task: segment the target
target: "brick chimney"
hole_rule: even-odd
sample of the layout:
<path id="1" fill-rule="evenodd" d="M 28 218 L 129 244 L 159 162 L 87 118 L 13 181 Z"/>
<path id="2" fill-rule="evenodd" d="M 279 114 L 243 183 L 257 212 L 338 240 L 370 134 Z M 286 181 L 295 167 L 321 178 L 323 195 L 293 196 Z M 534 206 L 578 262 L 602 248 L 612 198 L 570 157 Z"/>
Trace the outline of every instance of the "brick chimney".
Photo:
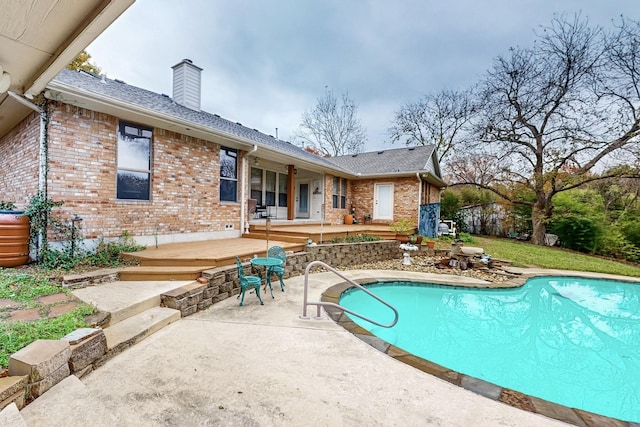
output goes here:
<path id="1" fill-rule="evenodd" d="M 196 111 L 200 111 L 201 105 L 201 73 L 202 69 L 194 65 L 190 59 L 183 59 L 181 62 L 173 66 L 173 98 L 176 103 Z"/>

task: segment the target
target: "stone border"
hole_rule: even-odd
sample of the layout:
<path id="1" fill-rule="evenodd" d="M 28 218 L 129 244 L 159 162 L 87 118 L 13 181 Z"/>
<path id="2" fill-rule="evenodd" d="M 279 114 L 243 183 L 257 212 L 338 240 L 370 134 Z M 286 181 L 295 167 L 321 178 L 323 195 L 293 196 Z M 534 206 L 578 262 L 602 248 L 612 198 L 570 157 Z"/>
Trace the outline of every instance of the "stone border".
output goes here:
<path id="1" fill-rule="evenodd" d="M 401 362 L 448 382 L 491 399 L 517 408 L 581 427 L 640 427 L 640 423 L 624 421 L 565 406 L 518 392 L 460 373 L 407 352 L 375 336 L 354 322 L 339 308 L 331 306 L 323 306 L 324 310 L 331 319 L 358 338 L 376 349 Z M 347 290 L 356 287 L 347 282 L 341 282 L 330 287 L 322 294 L 321 301 L 338 304 L 341 297 Z M 500 288 L 522 286 L 530 278 L 545 276 L 540 274 L 519 276 L 519 278 L 501 284 Z M 478 287 L 478 285 L 441 283 L 430 279 L 429 283 L 447 286 Z M 374 279 L 360 279 L 355 282 L 362 284 L 372 283 L 380 280 Z M 566 275 L 566 277 L 577 277 L 574 275 Z M 417 280 L 405 279 L 416 282 Z"/>

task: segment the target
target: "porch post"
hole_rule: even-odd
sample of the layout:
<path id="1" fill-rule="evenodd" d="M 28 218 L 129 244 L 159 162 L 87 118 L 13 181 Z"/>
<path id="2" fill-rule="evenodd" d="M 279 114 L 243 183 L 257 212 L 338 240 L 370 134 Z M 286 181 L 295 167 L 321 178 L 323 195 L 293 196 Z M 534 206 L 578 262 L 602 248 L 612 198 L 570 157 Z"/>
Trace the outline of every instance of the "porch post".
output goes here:
<path id="1" fill-rule="evenodd" d="M 287 186 L 287 220 L 293 220 L 295 215 L 295 177 L 294 175 L 295 169 L 293 164 L 288 165 Z"/>

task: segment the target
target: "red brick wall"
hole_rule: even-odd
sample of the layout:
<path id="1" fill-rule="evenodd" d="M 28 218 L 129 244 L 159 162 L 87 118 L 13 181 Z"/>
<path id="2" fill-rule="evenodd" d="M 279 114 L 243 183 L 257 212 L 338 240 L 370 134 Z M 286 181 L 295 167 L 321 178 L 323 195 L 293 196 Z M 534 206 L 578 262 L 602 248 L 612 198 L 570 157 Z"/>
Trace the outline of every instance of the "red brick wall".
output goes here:
<path id="1" fill-rule="evenodd" d="M 33 112 L 13 129 L 0 139 L 0 201 L 15 203 L 18 209 L 25 209 L 28 205 L 31 198 L 37 193 L 38 187 L 39 154 L 40 138 L 40 118 L 38 114 Z"/>
<path id="2" fill-rule="evenodd" d="M 394 220 L 405 218 L 413 220 L 417 223 L 419 201 L 419 189 L 418 182 L 416 177 L 405 177 L 401 178 L 379 179 L 381 180 L 369 179 L 357 180 L 352 183 L 352 202 L 356 212 L 356 218 L 358 222 L 363 222 L 365 215 L 374 213 L 374 185 L 377 183 L 394 183 Z M 435 197 L 439 193 L 436 187 L 431 186 L 431 197 Z M 380 223 L 388 223 L 388 221 L 376 221 Z"/>
<path id="3" fill-rule="evenodd" d="M 333 208 L 333 175 L 327 174 L 325 177 L 324 202 L 325 206 L 325 222 L 335 224 L 344 224 L 345 215 L 349 215 L 353 196 L 352 191 L 352 182 L 347 179 L 347 195 L 345 209 L 337 208 Z M 337 205 L 340 206 L 340 198 Z"/>
<path id="4" fill-rule="evenodd" d="M 83 238 L 116 237 L 126 231 L 135 236 L 165 236 L 189 233 L 208 233 L 225 232 L 225 224 L 233 224 L 235 232 L 240 232 L 240 203 L 221 203 L 219 199 L 219 145 L 206 141 L 157 128 L 153 129 L 151 201 L 116 200 L 116 155 L 118 118 L 64 104 L 57 104 L 52 111 L 49 130 L 49 152 L 50 160 L 49 183 L 49 198 L 65 202 L 60 210 L 62 218 L 70 218 L 73 213 L 82 217 L 82 234 Z M 241 162 L 239 158 L 238 174 L 242 173 Z"/>

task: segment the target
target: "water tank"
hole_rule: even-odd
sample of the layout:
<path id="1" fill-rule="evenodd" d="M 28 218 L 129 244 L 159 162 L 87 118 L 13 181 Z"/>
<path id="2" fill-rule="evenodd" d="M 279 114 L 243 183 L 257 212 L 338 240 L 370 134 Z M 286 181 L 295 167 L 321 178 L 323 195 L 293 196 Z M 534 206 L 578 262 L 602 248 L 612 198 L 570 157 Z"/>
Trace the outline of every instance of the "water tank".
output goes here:
<path id="1" fill-rule="evenodd" d="M 24 215 L 22 211 L 16 211 L 0 210 L 0 267 L 14 267 L 26 264 L 29 260 L 29 246 L 30 226 L 29 217 Z"/>

